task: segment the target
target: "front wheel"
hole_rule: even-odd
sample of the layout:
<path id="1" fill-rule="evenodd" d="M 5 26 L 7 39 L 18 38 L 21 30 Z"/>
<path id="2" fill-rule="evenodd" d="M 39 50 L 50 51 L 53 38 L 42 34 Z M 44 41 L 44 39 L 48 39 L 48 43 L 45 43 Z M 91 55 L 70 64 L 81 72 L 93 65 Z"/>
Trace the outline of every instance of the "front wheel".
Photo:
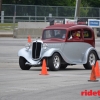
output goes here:
<path id="1" fill-rule="evenodd" d="M 88 63 L 84 64 L 84 68 L 87 69 L 91 69 L 93 65 L 95 65 L 97 60 L 97 56 L 95 52 L 96 51 L 90 51 L 90 52 L 88 56 L 87 62 Z"/>
<path id="2" fill-rule="evenodd" d="M 19 64 L 21 69 L 24 70 L 28 70 L 32 67 L 28 65 L 26 65 L 24 64 L 28 61 L 24 58 L 23 57 L 19 57 Z"/>
<path id="3" fill-rule="evenodd" d="M 59 54 L 58 53 L 54 53 L 52 56 L 47 59 L 47 63 L 49 63 L 47 65 L 51 71 L 56 71 L 60 69 L 61 63 L 61 59 Z"/>

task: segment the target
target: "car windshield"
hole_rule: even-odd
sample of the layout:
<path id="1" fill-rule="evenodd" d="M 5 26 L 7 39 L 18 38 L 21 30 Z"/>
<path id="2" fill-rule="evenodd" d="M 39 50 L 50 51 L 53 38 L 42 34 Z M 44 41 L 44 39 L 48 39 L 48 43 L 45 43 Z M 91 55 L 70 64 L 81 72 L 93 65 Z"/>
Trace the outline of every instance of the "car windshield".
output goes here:
<path id="1" fill-rule="evenodd" d="M 66 30 L 64 29 L 46 29 L 48 30 L 44 30 L 43 34 L 42 39 L 47 39 L 54 38 L 65 39 L 66 34 Z"/>

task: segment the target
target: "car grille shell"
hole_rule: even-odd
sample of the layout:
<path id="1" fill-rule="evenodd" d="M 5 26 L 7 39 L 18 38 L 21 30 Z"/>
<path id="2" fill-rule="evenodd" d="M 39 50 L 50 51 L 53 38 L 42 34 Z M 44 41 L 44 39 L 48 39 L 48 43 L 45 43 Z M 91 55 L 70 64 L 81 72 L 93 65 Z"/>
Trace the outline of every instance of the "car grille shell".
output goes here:
<path id="1" fill-rule="evenodd" d="M 35 59 L 39 59 L 40 57 L 41 50 L 42 44 L 41 42 L 33 42 L 32 51 L 32 58 Z"/>

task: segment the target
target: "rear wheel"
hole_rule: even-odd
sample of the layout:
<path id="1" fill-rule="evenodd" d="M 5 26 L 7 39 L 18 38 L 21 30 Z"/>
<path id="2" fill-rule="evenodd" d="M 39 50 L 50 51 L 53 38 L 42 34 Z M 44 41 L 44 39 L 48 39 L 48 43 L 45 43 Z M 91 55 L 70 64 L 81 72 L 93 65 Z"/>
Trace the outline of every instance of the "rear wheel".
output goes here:
<path id="1" fill-rule="evenodd" d="M 52 56 L 47 59 L 47 65 L 51 71 L 56 71 L 60 69 L 61 63 L 61 59 L 59 54 L 58 53 L 54 53 Z"/>
<path id="2" fill-rule="evenodd" d="M 89 56 L 88 54 L 88 59 L 86 64 L 84 64 L 84 68 L 87 69 L 91 69 L 94 64 L 95 66 L 95 64 L 97 60 L 97 56 L 95 52 L 96 51 L 90 51 Z"/>
<path id="3" fill-rule="evenodd" d="M 28 65 L 26 65 L 24 64 L 28 61 L 24 58 L 23 57 L 19 57 L 19 64 L 21 69 L 24 70 L 28 70 L 32 67 Z"/>

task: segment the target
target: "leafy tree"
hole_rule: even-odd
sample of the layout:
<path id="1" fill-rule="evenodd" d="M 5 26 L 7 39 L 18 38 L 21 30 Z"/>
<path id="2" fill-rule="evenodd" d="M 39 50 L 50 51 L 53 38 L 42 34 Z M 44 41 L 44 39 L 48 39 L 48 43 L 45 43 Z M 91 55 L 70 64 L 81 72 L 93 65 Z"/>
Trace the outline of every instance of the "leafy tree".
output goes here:
<path id="1" fill-rule="evenodd" d="M 89 6 L 92 7 L 100 7 L 100 0 L 86 0 L 87 3 L 88 1 Z"/>
<path id="2" fill-rule="evenodd" d="M 3 0 L 3 4 L 24 4 L 28 5 L 26 4 L 35 5 L 42 5 L 55 6 L 74 6 L 76 1 L 77 0 L 72 1 L 74 0 Z"/>
<path id="3" fill-rule="evenodd" d="M 3 4 L 20 4 L 33 5 L 41 5 L 54 6 L 75 6 L 76 2 L 76 0 L 2 0 L 3 2 Z M 86 7 L 91 7 L 89 6 L 94 7 L 100 7 L 100 0 L 81 0 L 81 6 Z"/>

